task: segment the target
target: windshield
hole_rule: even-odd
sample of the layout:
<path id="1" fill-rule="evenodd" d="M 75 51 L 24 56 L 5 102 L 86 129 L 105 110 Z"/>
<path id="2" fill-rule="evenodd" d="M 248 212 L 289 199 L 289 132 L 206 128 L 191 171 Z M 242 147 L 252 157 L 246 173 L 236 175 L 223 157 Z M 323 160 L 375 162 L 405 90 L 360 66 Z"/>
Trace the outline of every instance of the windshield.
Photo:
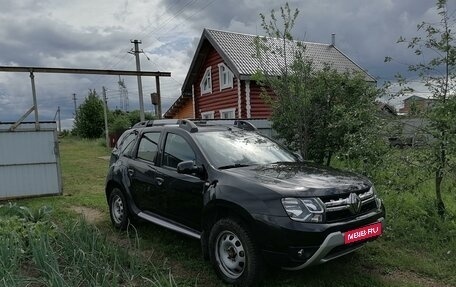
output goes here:
<path id="1" fill-rule="evenodd" d="M 256 133 L 241 130 L 239 131 L 228 131 L 206 132 L 198 133 L 194 134 L 195 138 L 207 156 L 212 165 L 218 168 L 227 168 L 261 164 L 266 164 L 280 162 L 294 162 L 297 160 L 293 155 L 276 143 L 267 138 Z"/>

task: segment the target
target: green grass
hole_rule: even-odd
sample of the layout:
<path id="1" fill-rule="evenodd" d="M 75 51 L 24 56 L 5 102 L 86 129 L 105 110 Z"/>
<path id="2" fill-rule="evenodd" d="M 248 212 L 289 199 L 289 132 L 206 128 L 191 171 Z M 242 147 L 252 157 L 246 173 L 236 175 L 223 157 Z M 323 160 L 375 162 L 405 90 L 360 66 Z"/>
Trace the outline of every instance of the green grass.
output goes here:
<path id="1" fill-rule="evenodd" d="M 397 183 L 412 183 L 416 180 L 416 172 L 401 170 L 399 176 L 396 164 L 391 161 L 391 168 L 383 169 L 378 175 L 377 189 L 384 200 L 387 211 L 386 229 L 384 235 L 378 240 L 368 244 L 360 250 L 352 254 L 321 265 L 294 272 L 271 269 L 265 279 L 265 286 L 456 286 L 456 218 L 456 194 L 452 191 L 456 185 L 455 180 L 445 182 L 444 191 L 448 214 L 447 218 L 443 221 L 436 216 L 433 201 L 433 188 L 431 180 L 411 189 L 408 184 L 398 190 Z M 79 140 L 74 138 L 63 138 L 60 145 L 64 195 L 60 196 L 22 200 L 18 203 L 36 208 L 45 205 L 51 206 L 54 210 L 52 220 L 63 223 L 77 220 L 79 216 L 71 207 L 82 206 L 99 211 L 103 215 L 101 219 L 91 223 L 103 238 L 114 248 L 127 248 L 132 256 L 137 258 L 133 261 L 136 269 L 130 274 L 140 274 L 150 280 L 158 279 L 162 282 L 173 281 L 169 277 L 170 270 L 177 286 L 218 286 L 222 285 L 215 275 L 210 264 L 202 259 L 199 245 L 197 241 L 156 226 L 145 223 L 138 224 L 128 233 L 120 233 L 111 228 L 104 191 L 104 183 L 108 162 L 98 157 L 109 155 L 109 151 L 96 141 Z M 13 260 L 9 263 L 14 266 L 19 264 Z M 6 251 L 0 248 L 0 257 Z M 104 257 L 103 252 L 97 257 Z M 388 184 L 388 178 L 393 180 Z"/>

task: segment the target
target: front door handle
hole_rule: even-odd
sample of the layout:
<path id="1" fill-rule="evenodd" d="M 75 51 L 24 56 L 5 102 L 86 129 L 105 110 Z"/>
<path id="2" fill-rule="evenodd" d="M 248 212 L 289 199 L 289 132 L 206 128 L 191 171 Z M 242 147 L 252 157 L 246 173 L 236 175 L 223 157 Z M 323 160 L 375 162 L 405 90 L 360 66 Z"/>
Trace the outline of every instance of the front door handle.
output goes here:
<path id="1" fill-rule="evenodd" d="M 134 174 L 134 169 L 129 168 L 128 170 L 128 174 L 131 178 Z"/>
<path id="2" fill-rule="evenodd" d="M 164 180 L 163 178 L 157 177 L 156 180 L 157 185 L 160 186 L 163 184 Z"/>

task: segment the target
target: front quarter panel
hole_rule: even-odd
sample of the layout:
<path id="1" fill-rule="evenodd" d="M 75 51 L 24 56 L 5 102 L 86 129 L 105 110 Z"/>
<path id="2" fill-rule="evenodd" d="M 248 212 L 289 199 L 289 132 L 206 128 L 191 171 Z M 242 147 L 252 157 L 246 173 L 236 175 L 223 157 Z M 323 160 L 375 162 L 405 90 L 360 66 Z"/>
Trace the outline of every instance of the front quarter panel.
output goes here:
<path id="1" fill-rule="evenodd" d="M 211 201 L 218 200 L 234 203 L 251 214 L 265 214 L 275 216 L 287 216 L 281 204 L 280 195 L 262 186 L 240 179 L 233 181 L 228 178 L 221 178 L 216 185 L 208 188 L 204 197 L 205 205 Z"/>
<path id="2" fill-rule="evenodd" d="M 131 183 L 130 178 L 128 174 L 128 158 L 120 157 L 115 163 L 110 166 L 107 177 L 106 182 L 106 194 L 108 202 L 109 200 L 109 193 L 112 189 L 113 185 L 119 187 L 124 193 L 127 198 L 127 202 L 129 203 L 129 209 L 132 213 L 137 214 L 139 210 L 134 203 L 131 193 Z"/>

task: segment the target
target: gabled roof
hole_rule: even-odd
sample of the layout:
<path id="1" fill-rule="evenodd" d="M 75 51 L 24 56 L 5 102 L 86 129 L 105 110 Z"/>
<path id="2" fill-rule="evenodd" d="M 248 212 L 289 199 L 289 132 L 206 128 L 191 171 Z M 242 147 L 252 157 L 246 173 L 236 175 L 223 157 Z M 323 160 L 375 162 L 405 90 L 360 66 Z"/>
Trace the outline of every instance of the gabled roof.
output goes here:
<path id="1" fill-rule="evenodd" d="M 244 80 L 249 79 L 261 66 L 259 60 L 253 56 L 256 52 L 254 42 L 256 35 L 238 33 L 208 29 L 204 29 L 185 80 L 182 89 L 182 94 L 168 110 L 164 115 L 171 117 L 175 110 L 180 108 L 186 101 L 190 100 L 192 93 L 192 84 L 194 83 L 199 71 L 205 60 L 208 52 L 212 46 L 222 58 L 225 63 L 238 79 Z M 312 60 L 313 64 L 316 69 L 322 69 L 324 64 L 328 64 L 339 72 L 354 71 L 364 73 L 367 82 L 376 82 L 375 78 L 369 74 L 342 52 L 333 45 L 329 44 L 306 42 L 299 42 L 306 47 L 305 54 L 308 58 Z M 278 65 L 282 64 L 279 59 L 279 64 L 274 66 L 274 61 L 270 62 L 271 71 L 278 70 Z M 277 41 L 277 45 L 282 45 L 282 41 L 278 39 L 266 38 L 271 42 Z M 294 45 L 289 45 L 291 50 Z"/>
<path id="2" fill-rule="evenodd" d="M 208 29 L 204 29 L 182 89 L 183 94 L 191 94 L 191 86 L 199 70 L 205 59 L 206 53 L 212 45 L 236 77 L 241 79 L 249 79 L 260 67 L 259 59 L 253 57 L 256 53 L 254 41 L 257 36 L 253 35 L 222 31 Z M 333 45 L 327 44 L 307 42 L 299 42 L 306 46 L 305 55 L 312 60 L 315 69 L 322 69 L 325 63 L 330 65 L 339 72 L 354 71 L 365 73 L 366 81 L 376 82 L 375 79 Z M 282 41 L 278 39 L 268 38 L 268 40 L 277 41 Z M 274 66 L 274 60 L 270 64 Z M 272 70 L 277 69 L 272 66 Z"/>
<path id="3" fill-rule="evenodd" d="M 433 99 L 428 97 L 428 98 L 423 97 L 421 96 L 413 95 L 411 96 L 410 96 L 403 100 L 404 102 L 413 101 L 427 101 L 431 102 L 435 100 Z"/>

